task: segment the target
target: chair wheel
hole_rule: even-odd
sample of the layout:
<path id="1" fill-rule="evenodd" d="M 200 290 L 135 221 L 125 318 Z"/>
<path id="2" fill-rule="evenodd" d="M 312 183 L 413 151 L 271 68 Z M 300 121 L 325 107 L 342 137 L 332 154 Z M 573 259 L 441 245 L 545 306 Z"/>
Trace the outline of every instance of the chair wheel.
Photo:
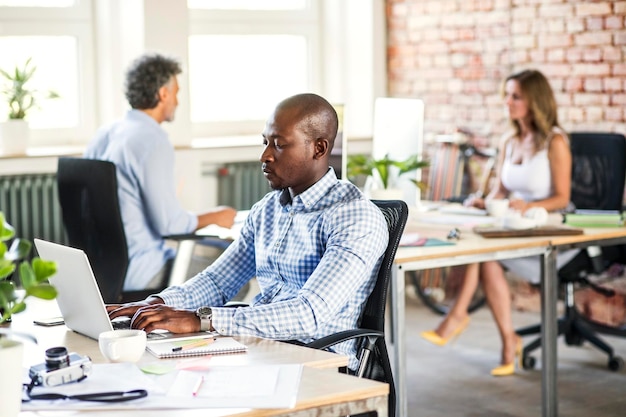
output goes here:
<path id="1" fill-rule="evenodd" d="M 617 356 L 614 356 L 608 360 L 608 368 L 612 371 L 616 372 L 624 368 L 624 361 L 621 357 Z"/>
<path id="2" fill-rule="evenodd" d="M 524 356 L 522 360 L 522 365 L 523 369 L 527 370 L 534 369 L 536 362 L 535 358 L 531 356 Z"/>

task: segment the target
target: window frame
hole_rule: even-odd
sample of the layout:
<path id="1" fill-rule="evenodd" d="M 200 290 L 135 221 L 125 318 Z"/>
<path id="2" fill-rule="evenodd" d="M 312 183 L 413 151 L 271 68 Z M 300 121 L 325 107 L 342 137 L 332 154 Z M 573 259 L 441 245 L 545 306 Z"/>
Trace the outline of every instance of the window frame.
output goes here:
<path id="1" fill-rule="evenodd" d="M 256 11 L 242 10 L 221 10 L 189 9 L 189 29 L 188 36 L 203 35 L 246 35 L 244 36 L 291 34 L 304 37 L 307 44 L 308 90 L 313 92 L 321 90 L 321 52 L 320 39 L 322 31 L 320 17 L 320 2 L 316 0 L 308 0 L 306 8 L 301 10 L 260 10 Z M 265 119 L 247 120 L 212 122 L 190 122 L 192 138 L 196 139 L 219 136 L 259 134 L 259 126 L 263 126 Z M 189 89 L 194 88 L 189 80 Z"/>
<path id="2" fill-rule="evenodd" d="M 78 98 L 78 124 L 71 128 L 31 129 L 29 137 L 29 146 L 50 146 L 80 144 L 85 143 L 85 137 L 91 137 L 96 128 L 96 103 L 95 84 L 93 20 L 91 16 L 92 4 L 91 0 L 77 0 L 73 7 L 20 7 L 0 6 L 0 36 L 68 36 L 75 37 L 77 41 L 76 61 L 78 77 L 77 84 Z"/>

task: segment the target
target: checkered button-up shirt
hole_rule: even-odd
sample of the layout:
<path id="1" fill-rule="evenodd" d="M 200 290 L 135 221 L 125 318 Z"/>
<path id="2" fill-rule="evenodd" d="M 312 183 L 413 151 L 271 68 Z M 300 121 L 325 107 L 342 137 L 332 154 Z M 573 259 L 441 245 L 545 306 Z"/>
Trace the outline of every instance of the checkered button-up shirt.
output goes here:
<path id="1" fill-rule="evenodd" d="M 252 208 L 237 240 L 233 242 L 219 259 L 202 272 L 182 285 L 169 288 L 159 295 L 167 304 L 181 308 L 194 309 L 201 306 L 213 306 L 213 327 L 222 335 L 252 335 L 270 339 L 308 342 L 338 331 L 355 328 L 366 300 L 374 286 L 380 263 L 388 241 L 387 225 L 379 209 L 373 204 L 351 183 L 338 181 L 332 168 L 321 180 L 289 202 L 287 190 L 270 192 Z M 249 308 L 218 308 L 231 298 L 253 277 L 257 278 L 260 291 Z M 356 350 L 354 342 L 346 342 L 335 346 L 335 351 L 350 355 L 350 368 L 356 367 Z"/>

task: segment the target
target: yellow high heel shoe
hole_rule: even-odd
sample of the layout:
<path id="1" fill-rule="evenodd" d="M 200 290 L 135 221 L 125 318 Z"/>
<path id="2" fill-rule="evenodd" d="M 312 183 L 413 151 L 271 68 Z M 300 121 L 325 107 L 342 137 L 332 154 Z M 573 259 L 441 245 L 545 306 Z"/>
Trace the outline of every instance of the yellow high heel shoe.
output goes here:
<path id="1" fill-rule="evenodd" d="M 467 317 L 452 333 L 448 338 L 444 338 L 437 334 L 434 330 L 421 332 L 421 337 L 430 342 L 438 346 L 444 346 L 452 340 L 456 338 L 464 331 L 465 331 L 470 321 L 470 317 Z"/>
<path id="2" fill-rule="evenodd" d="M 491 375 L 496 376 L 507 376 L 515 374 L 515 364 L 517 363 L 519 368 L 522 369 L 522 340 L 519 336 L 517 339 L 515 354 L 515 357 L 513 362 L 507 364 L 501 365 L 491 370 Z"/>

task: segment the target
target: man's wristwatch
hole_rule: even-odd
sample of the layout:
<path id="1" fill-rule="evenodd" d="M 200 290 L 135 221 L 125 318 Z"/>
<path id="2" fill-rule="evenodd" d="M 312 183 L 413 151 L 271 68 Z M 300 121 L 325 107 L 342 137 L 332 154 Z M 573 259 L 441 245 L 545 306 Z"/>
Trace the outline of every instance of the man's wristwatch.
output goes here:
<path id="1" fill-rule="evenodd" d="M 200 331 L 211 331 L 212 327 L 212 311 L 211 307 L 204 306 L 200 307 L 196 310 L 196 314 L 200 319 Z"/>

